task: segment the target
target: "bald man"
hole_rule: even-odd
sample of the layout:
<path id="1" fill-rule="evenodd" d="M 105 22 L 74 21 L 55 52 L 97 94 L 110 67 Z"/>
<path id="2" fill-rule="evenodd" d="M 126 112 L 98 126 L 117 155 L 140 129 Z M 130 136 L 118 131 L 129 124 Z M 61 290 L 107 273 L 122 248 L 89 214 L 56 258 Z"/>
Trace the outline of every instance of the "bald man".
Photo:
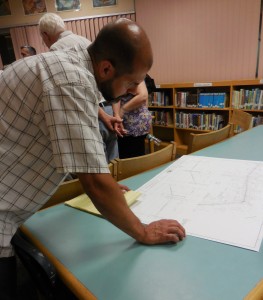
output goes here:
<path id="1" fill-rule="evenodd" d="M 104 153 L 102 139 L 99 131 L 98 118 L 99 99 L 103 96 L 108 102 L 113 102 L 120 97 L 129 93 L 134 93 L 138 85 L 143 81 L 153 62 L 151 45 L 145 32 L 138 24 L 126 19 L 120 19 L 115 22 L 107 25 L 101 30 L 96 39 L 87 49 L 79 47 L 63 52 L 57 51 L 44 53 L 14 62 L 0 75 L 0 105 L 2 114 L 0 120 L 0 146 L 5 150 L 0 157 L 1 170 L 0 189 L 0 236 L 0 299 L 6 299 L 6 294 L 14 292 L 13 274 L 15 273 L 14 254 L 10 241 L 17 228 L 50 198 L 68 173 L 76 173 L 84 189 L 102 215 L 120 229 L 139 242 L 149 245 L 181 241 L 185 236 L 185 229 L 175 220 L 160 220 L 144 226 L 126 204 L 122 191 L 110 174 Z"/>

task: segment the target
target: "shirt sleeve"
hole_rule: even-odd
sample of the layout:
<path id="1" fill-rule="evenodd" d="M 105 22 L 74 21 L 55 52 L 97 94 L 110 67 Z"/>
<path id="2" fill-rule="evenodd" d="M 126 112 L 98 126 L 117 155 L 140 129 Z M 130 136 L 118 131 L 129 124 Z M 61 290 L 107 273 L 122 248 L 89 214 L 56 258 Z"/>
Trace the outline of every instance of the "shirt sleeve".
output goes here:
<path id="1" fill-rule="evenodd" d="M 109 173 L 108 166 L 105 156 L 102 139 L 99 131 L 98 118 L 98 102 L 96 93 L 90 87 L 73 84 L 59 86 L 45 93 L 43 98 L 45 118 L 50 136 L 53 152 L 54 162 L 58 172 L 87 173 Z"/>

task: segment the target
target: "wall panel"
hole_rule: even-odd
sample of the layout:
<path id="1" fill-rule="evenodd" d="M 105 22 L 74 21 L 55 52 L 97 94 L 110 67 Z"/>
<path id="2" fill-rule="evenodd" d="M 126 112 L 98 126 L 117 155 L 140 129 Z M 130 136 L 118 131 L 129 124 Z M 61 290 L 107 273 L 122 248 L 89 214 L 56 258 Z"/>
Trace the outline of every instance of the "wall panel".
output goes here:
<path id="1" fill-rule="evenodd" d="M 143 26 L 149 36 L 152 43 L 154 54 L 154 64 L 150 74 L 159 82 L 173 83 L 178 82 L 199 82 L 255 78 L 256 69 L 260 7 L 260 0 L 184 0 L 151 0 L 135 0 L 136 20 Z M 263 76 L 262 68 L 263 62 L 261 58 L 259 76 Z"/>
<path id="2" fill-rule="evenodd" d="M 91 41 L 93 41 L 96 37 L 101 28 L 108 23 L 112 22 L 118 18 L 122 17 L 130 19 L 135 20 L 135 13 L 128 13 L 124 14 L 109 16 L 103 16 L 77 20 L 65 21 L 66 29 L 71 31 L 76 34 L 81 35 L 85 37 Z M 45 46 L 39 33 L 38 25 L 30 25 L 24 26 L 14 27 L 10 28 L 10 33 L 12 40 L 16 59 L 21 59 L 20 46 L 25 45 L 29 45 L 33 46 L 36 50 L 38 54 L 44 52 L 49 51 L 49 49 Z"/>

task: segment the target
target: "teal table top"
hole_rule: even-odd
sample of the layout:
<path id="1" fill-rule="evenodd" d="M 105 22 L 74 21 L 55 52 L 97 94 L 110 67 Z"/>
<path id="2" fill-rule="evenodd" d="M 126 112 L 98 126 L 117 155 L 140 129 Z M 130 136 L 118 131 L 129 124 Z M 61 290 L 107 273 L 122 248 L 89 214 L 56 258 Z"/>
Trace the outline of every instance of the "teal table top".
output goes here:
<path id="1" fill-rule="evenodd" d="M 247 294 L 263 277 L 263 247 L 257 252 L 189 236 L 182 242 L 176 245 L 171 244 L 167 245 L 147 246 L 141 245 L 119 230 L 106 220 L 61 204 L 34 214 L 25 224 L 26 228 L 82 283 L 100 300 L 172 300 L 176 299 L 183 300 L 220 300 L 224 299 L 239 300 L 244 298 Z M 263 161 L 263 126 L 259 126 L 253 129 L 218 144 L 194 153 L 196 155 L 255 160 Z M 158 168 L 122 181 L 132 189 L 136 189 L 157 174 L 167 166 Z"/>

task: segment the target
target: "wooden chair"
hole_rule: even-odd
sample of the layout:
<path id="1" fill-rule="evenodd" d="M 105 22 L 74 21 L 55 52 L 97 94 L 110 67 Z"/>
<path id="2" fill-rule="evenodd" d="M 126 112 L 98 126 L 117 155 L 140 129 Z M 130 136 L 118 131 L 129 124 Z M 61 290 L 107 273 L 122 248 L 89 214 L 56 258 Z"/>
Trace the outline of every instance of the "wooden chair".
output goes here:
<path id="1" fill-rule="evenodd" d="M 207 133 L 197 134 L 192 133 L 190 134 L 190 138 L 188 150 L 188 154 L 209 146 L 224 140 L 228 138 L 230 133 L 231 127 L 230 123 L 228 125 L 219 130 L 213 131 Z"/>
<path id="2" fill-rule="evenodd" d="M 109 164 L 109 166 L 108 164 L 110 172 L 113 177 L 113 178 L 117 180 L 117 164 L 115 160 L 112 160 Z"/>
<path id="3" fill-rule="evenodd" d="M 48 201 L 41 209 L 42 209 L 61 203 L 76 197 L 84 193 L 84 190 L 79 180 L 80 179 L 72 179 L 74 180 L 65 181 L 61 183 L 57 190 Z M 110 172 L 113 177 L 113 178 L 117 179 L 117 165 L 115 161 L 109 163 L 109 168 Z"/>
<path id="4" fill-rule="evenodd" d="M 166 163 L 175 159 L 176 151 L 176 142 L 172 142 L 164 148 L 155 152 L 141 156 L 131 158 L 121 159 L 116 159 L 117 165 L 117 181 L 122 180 L 126 178 L 140 173 L 156 167 Z"/>
<path id="5" fill-rule="evenodd" d="M 234 109 L 231 117 L 230 120 L 229 124 L 231 124 L 231 127 L 230 136 L 232 136 L 237 133 L 248 130 L 249 129 L 252 127 L 252 115 L 248 113 L 241 110 L 235 109 Z"/>

